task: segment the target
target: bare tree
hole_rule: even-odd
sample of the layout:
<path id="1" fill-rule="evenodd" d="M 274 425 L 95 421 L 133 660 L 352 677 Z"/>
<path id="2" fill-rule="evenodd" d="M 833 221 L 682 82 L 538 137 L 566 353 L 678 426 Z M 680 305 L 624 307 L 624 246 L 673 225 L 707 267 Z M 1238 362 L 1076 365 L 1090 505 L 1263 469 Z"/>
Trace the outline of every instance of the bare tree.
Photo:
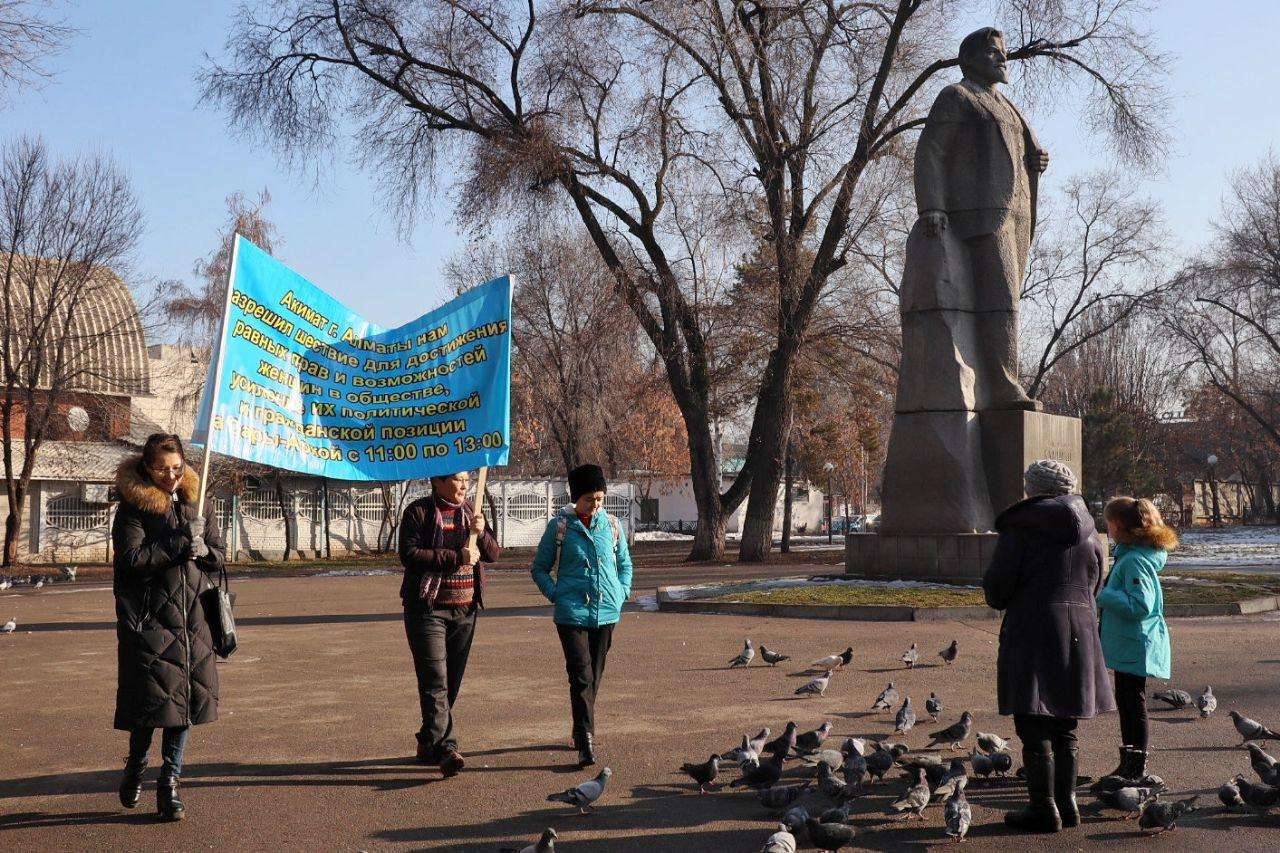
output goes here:
<path id="1" fill-rule="evenodd" d="M 942 37 L 960 13 L 957 4 L 916 1 L 842 4 L 813 0 L 767 4 L 746 0 L 656 0 L 649 2 L 566 0 L 546 6 L 497 0 L 287 0 L 261 15 L 246 14 L 229 39 L 230 60 L 205 75 L 206 94 L 227 106 L 237 126 L 262 128 L 290 156 L 326 151 L 349 113 L 365 117 L 355 136 L 366 163 L 385 179 L 391 205 L 410 216 L 433 181 L 459 161 L 465 173 L 462 212 L 474 220 L 512 210 L 531 190 L 554 190 L 554 200 L 573 209 L 611 273 L 621 296 L 657 352 L 686 426 L 699 519 L 693 557 L 721 555 L 725 519 L 751 491 L 742 547 L 743 560 L 764 559 L 770 550 L 775 497 L 781 476 L 794 363 L 815 308 L 886 195 L 875 179 L 881 161 L 906 144 L 941 74 L 956 66 L 955 47 Z M 674 222 L 688 203 L 708 194 L 719 197 L 721 209 L 749 219 L 758 210 L 779 277 L 769 352 L 760 374 L 744 472 L 721 494 L 713 433 L 711 347 L 697 300 L 697 270 Z M 1158 105 L 1162 62 L 1139 27 L 1145 5 L 1137 0 L 1007 0 L 999 5 L 1015 60 L 1037 60 L 1032 86 L 1078 78 L 1092 86 L 1101 121 L 1133 160 L 1149 158 L 1163 139 L 1150 120 Z"/>
<path id="2" fill-rule="evenodd" d="M 105 156 L 54 160 L 39 139 L 23 139 L 0 148 L 0 270 L 4 287 L 0 318 L 0 355 L 3 387 L 0 408 L 5 484 L 8 506 L 5 528 L 4 565 L 15 563 L 25 503 L 41 446 L 57 427 L 54 419 L 77 393 L 102 396 L 128 396 L 146 391 L 145 341 L 134 299 L 116 273 L 123 271 L 136 244 L 141 218 L 128 178 Z"/>
<path id="3" fill-rule="evenodd" d="M 45 0 L 0 0 L 0 93 L 9 88 L 30 84 L 47 79 L 50 75 L 45 65 L 48 59 L 59 51 L 75 31 L 61 22 L 48 18 L 47 11 L 51 4 Z"/>

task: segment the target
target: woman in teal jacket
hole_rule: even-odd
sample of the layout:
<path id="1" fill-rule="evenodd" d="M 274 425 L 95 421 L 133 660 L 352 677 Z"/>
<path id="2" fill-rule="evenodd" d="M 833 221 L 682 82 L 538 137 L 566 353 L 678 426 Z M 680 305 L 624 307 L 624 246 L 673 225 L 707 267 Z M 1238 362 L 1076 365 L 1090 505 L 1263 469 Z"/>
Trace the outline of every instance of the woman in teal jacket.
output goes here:
<path id="1" fill-rule="evenodd" d="M 531 573 L 540 591 L 555 605 L 554 618 L 565 657 L 573 721 L 573 737 L 580 767 L 594 764 L 594 703 L 602 679 L 614 629 L 632 587 L 632 565 L 625 533 L 620 522 L 602 509 L 607 486 L 601 467 L 583 464 L 569 473 L 570 496 L 574 503 L 565 507 L 549 521 L 536 552 Z"/>
<path id="2" fill-rule="evenodd" d="M 1146 678 L 1169 679 L 1171 652 L 1159 574 L 1166 564 L 1167 554 L 1179 544 L 1175 533 L 1165 525 L 1156 506 L 1150 500 L 1121 497 L 1111 500 L 1103 510 L 1110 537 L 1116 543 L 1111 572 L 1096 601 L 1101 614 L 1101 643 L 1107 666 L 1114 671 L 1115 693 L 1122 735 L 1119 766 L 1111 775 L 1138 782 L 1146 777 L 1149 740 L 1146 700 Z"/>

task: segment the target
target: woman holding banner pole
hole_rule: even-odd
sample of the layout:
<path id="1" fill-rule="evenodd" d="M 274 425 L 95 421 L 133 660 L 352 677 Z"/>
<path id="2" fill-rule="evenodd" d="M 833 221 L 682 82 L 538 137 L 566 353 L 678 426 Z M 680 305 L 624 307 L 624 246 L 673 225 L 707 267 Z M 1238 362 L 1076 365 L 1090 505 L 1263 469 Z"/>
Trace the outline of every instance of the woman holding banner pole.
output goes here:
<path id="1" fill-rule="evenodd" d="M 474 634 L 477 611 L 483 608 L 484 577 L 481 562 L 496 562 L 501 551 L 483 516 L 465 498 L 471 480 L 468 471 L 431 477 L 432 494 L 414 501 L 404 510 L 400 530 L 399 555 L 405 571 L 400 593 L 404 606 L 405 630 L 415 666 L 423 725 L 417 734 L 417 761 L 438 765 L 445 777 L 455 776 L 466 766 L 455 733 L 453 710 L 459 694 Z M 478 480 L 477 501 L 483 498 L 485 471 L 482 467 Z"/>

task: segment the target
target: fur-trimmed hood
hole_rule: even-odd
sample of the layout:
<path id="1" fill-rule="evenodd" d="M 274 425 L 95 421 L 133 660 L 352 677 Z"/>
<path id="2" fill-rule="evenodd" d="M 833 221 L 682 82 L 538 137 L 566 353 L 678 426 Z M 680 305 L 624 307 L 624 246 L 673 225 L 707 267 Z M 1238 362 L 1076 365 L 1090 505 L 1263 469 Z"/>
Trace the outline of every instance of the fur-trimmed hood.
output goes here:
<path id="1" fill-rule="evenodd" d="M 1178 547 L 1179 541 L 1176 532 L 1165 524 L 1153 527 L 1145 527 L 1125 531 L 1115 539 L 1118 543 L 1151 548 L 1170 552 Z"/>
<path id="2" fill-rule="evenodd" d="M 116 472 L 116 486 L 123 501 L 146 512 L 162 515 L 168 513 L 171 503 L 171 498 L 147 476 L 143 468 L 141 453 L 128 459 L 121 463 Z M 186 504 L 194 504 L 199 496 L 199 475 L 189 463 L 184 469 L 183 476 L 177 490 L 180 500 Z"/>

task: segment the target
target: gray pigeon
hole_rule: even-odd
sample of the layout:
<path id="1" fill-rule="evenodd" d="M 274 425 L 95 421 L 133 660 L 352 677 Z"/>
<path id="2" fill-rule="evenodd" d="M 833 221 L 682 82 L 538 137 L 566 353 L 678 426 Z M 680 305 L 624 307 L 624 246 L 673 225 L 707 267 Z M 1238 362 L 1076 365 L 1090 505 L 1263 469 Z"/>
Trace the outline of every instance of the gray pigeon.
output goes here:
<path id="1" fill-rule="evenodd" d="M 1098 792 L 1097 797 L 1099 803 L 1106 808 L 1121 811 L 1129 817 L 1136 817 L 1141 812 L 1144 803 L 1156 793 L 1147 787 L 1126 786 L 1113 790 Z"/>
<path id="2" fill-rule="evenodd" d="M 1219 787 L 1218 792 L 1218 796 L 1227 811 L 1236 811 L 1244 808 L 1245 804 L 1242 798 L 1240 788 L 1233 780 L 1229 780 Z"/>
<path id="3" fill-rule="evenodd" d="M 1275 786 L 1280 786 L 1280 764 L 1262 748 L 1251 742 L 1245 745 L 1249 750 L 1251 757 L 1251 767 L 1264 785 Z"/>
<path id="4" fill-rule="evenodd" d="M 789 829 L 786 824 L 779 824 L 776 830 L 765 842 L 759 853 L 796 853 L 797 847 L 796 839 Z"/>
<path id="5" fill-rule="evenodd" d="M 896 757 L 894 753 L 877 744 L 875 749 L 865 757 L 865 761 L 867 773 L 872 776 L 878 781 L 882 781 L 884 776 L 895 765 Z"/>
<path id="6" fill-rule="evenodd" d="M 855 751 L 847 754 L 843 765 L 841 769 L 846 785 L 851 786 L 859 786 L 868 769 L 867 760 L 860 752 Z"/>
<path id="7" fill-rule="evenodd" d="M 1255 784 L 1242 775 L 1238 775 L 1234 780 L 1245 804 L 1261 813 L 1265 813 L 1271 809 L 1280 806 L 1280 787 Z"/>
<path id="8" fill-rule="evenodd" d="M 699 785 L 699 794 L 707 794 L 707 786 L 713 784 L 719 772 L 719 755 L 712 754 L 705 763 L 686 763 L 682 764 L 681 770 Z"/>
<path id="9" fill-rule="evenodd" d="M 784 786 L 776 785 L 760 790 L 758 796 L 761 803 L 765 808 L 777 811 L 783 811 L 802 797 L 811 784 L 812 780 L 806 780 L 803 784 Z"/>
<path id="10" fill-rule="evenodd" d="M 953 639 L 947 647 L 939 652 L 939 655 L 947 665 L 954 663 L 958 656 L 958 640 Z"/>
<path id="11" fill-rule="evenodd" d="M 518 853 L 554 853 L 555 847 L 555 841 L 558 836 L 556 832 L 553 828 L 548 827 L 543 832 L 539 840 L 520 849 Z M 505 851 L 511 851 L 514 853 L 515 848 L 504 848 Z"/>
<path id="12" fill-rule="evenodd" d="M 1168 802 L 1159 801 L 1158 795 L 1154 795 L 1144 803 L 1139 820 L 1139 827 L 1145 830 L 1153 830 L 1158 833 L 1174 829 L 1177 822 L 1183 814 L 1196 810 L 1197 795 L 1183 800 Z"/>
<path id="13" fill-rule="evenodd" d="M 78 570 L 78 566 L 64 566 L 60 568 L 63 579 L 68 582 L 74 582 L 76 578 Z"/>
<path id="14" fill-rule="evenodd" d="M 793 721 L 787 723 L 783 733 L 777 738 L 765 744 L 762 751 L 775 755 L 780 754 L 785 757 L 795 748 L 797 734 L 797 724 Z"/>
<path id="15" fill-rule="evenodd" d="M 887 686 L 879 695 L 871 707 L 872 710 L 890 710 L 893 705 L 897 703 L 898 699 L 898 692 L 893 682 L 890 681 Z"/>
<path id="16" fill-rule="evenodd" d="M 930 714 L 932 721 L 936 723 L 943 708 L 943 704 L 940 698 L 936 696 L 936 693 L 931 692 L 929 697 L 925 703 L 926 711 Z"/>
<path id="17" fill-rule="evenodd" d="M 997 752 L 989 755 L 994 771 L 999 776 L 1006 776 L 1012 771 L 1013 763 L 1013 756 L 1008 752 Z"/>
<path id="18" fill-rule="evenodd" d="M 956 781 L 954 791 L 947 800 L 944 809 L 944 817 L 947 836 L 959 841 L 964 841 L 972 821 L 972 810 L 964 794 L 967 778 L 962 777 Z"/>
<path id="19" fill-rule="evenodd" d="M 775 666 L 778 663 L 791 660 L 790 656 L 774 652 L 770 650 L 762 644 L 760 647 L 760 654 L 763 660 L 771 666 Z"/>
<path id="20" fill-rule="evenodd" d="M 969 711 L 964 711 L 959 721 L 944 729 L 930 734 L 931 741 L 926 748 L 932 747 L 940 744 L 949 743 L 952 749 L 960 748 L 961 743 L 968 738 L 972 727 L 973 717 Z"/>
<path id="21" fill-rule="evenodd" d="M 830 732 L 832 724 L 829 720 L 816 729 L 796 736 L 794 749 L 798 755 L 807 755 L 818 751 Z"/>
<path id="22" fill-rule="evenodd" d="M 745 768 L 739 778 L 729 783 L 730 787 L 748 787 L 756 789 L 772 787 L 777 782 L 781 775 L 783 767 L 783 756 L 775 753 L 771 759 L 760 762 L 758 766 Z"/>
<path id="23" fill-rule="evenodd" d="M 1182 709 L 1192 705 L 1194 700 L 1188 692 L 1178 689 L 1169 689 L 1152 693 L 1152 698 L 1167 703 L 1172 709 Z"/>
<path id="24" fill-rule="evenodd" d="M 977 732 L 977 744 L 983 751 L 989 754 L 1008 751 L 1008 741 L 997 734 Z"/>
<path id="25" fill-rule="evenodd" d="M 786 811 L 781 819 L 781 823 L 787 827 L 794 834 L 800 834 L 804 829 L 806 823 L 810 816 L 807 808 L 802 805 L 795 805 Z"/>
<path id="26" fill-rule="evenodd" d="M 748 637 L 745 641 L 743 650 L 736 656 L 729 661 L 729 668 L 744 667 L 748 666 L 755 656 L 755 652 L 752 642 Z"/>
<path id="27" fill-rule="evenodd" d="M 845 783 L 825 764 L 819 764 L 816 776 L 820 793 L 829 798 L 835 800 L 841 799 L 845 792 Z"/>
<path id="28" fill-rule="evenodd" d="M 820 822 L 826 824 L 848 823 L 852 802 L 847 800 L 840 805 L 830 808 L 823 812 L 819 817 Z"/>
<path id="29" fill-rule="evenodd" d="M 932 790 L 932 800 L 941 801 L 950 797 L 961 780 L 967 779 L 967 773 L 963 760 L 955 757 L 951 762 L 950 766 L 938 785 Z"/>
<path id="30" fill-rule="evenodd" d="M 888 807 L 888 813 L 899 813 L 908 819 L 913 811 L 920 820 L 924 820 L 923 812 L 930 802 L 930 791 L 924 770 L 919 768 L 916 772 L 916 783 L 910 787 L 903 796 L 891 803 Z"/>
<path id="31" fill-rule="evenodd" d="M 1280 739 L 1279 735 L 1264 725 L 1233 710 L 1229 714 L 1237 730 L 1243 738 L 1242 744 L 1251 740 L 1259 740 L 1263 741 Z"/>
<path id="32" fill-rule="evenodd" d="M 912 643 L 909 649 L 902 655 L 900 659 L 908 669 L 914 668 L 919 656 L 918 648 L 916 643 Z"/>
<path id="33" fill-rule="evenodd" d="M 811 753 L 802 757 L 802 763 L 807 767 L 813 768 L 824 764 L 834 771 L 840 770 L 847 758 L 841 750 L 827 749 L 822 749 L 814 753 Z"/>
<path id="34" fill-rule="evenodd" d="M 1217 707 L 1217 697 L 1213 694 L 1211 686 L 1206 686 L 1203 693 L 1197 697 L 1196 702 L 1201 718 L 1206 718 L 1212 715 L 1215 711 Z"/>
<path id="35" fill-rule="evenodd" d="M 562 792 L 549 795 L 546 801 L 553 802 L 562 802 L 577 807 L 582 815 L 595 810 L 593 805 L 603 794 L 613 771 L 605 766 L 595 778 L 579 784 Z"/>
<path id="36" fill-rule="evenodd" d="M 989 777 L 994 771 L 994 765 L 991 757 L 974 747 L 970 756 L 970 762 L 975 775 L 985 778 Z"/>
<path id="37" fill-rule="evenodd" d="M 740 745 L 719 757 L 725 760 L 734 761 L 745 767 L 758 765 L 760 752 L 753 747 L 751 739 L 744 734 Z"/>
<path id="38" fill-rule="evenodd" d="M 912 707 L 909 695 L 904 700 L 902 705 L 895 716 L 895 734 L 905 734 L 916 724 L 916 712 Z"/>
<path id="39" fill-rule="evenodd" d="M 810 840 L 817 849 L 830 853 L 848 845 L 852 842 L 855 834 L 854 828 L 844 824 L 830 824 L 822 823 L 817 817 L 810 817 L 806 824 L 809 831 Z"/>
<path id="40" fill-rule="evenodd" d="M 831 670 L 826 670 L 824 675 L 818 676 L 794 691 L 794 695 L 814 695 L 823 696 L 829 684 L 833 671 Z"/>
<path id="41" fill-rule="evenodd" d="M 765 745 L 769 740 L 772 731 L 766 725 L 759 733 L 748 741 L 748 747 L 758 755 L 764 750 Z"/>

